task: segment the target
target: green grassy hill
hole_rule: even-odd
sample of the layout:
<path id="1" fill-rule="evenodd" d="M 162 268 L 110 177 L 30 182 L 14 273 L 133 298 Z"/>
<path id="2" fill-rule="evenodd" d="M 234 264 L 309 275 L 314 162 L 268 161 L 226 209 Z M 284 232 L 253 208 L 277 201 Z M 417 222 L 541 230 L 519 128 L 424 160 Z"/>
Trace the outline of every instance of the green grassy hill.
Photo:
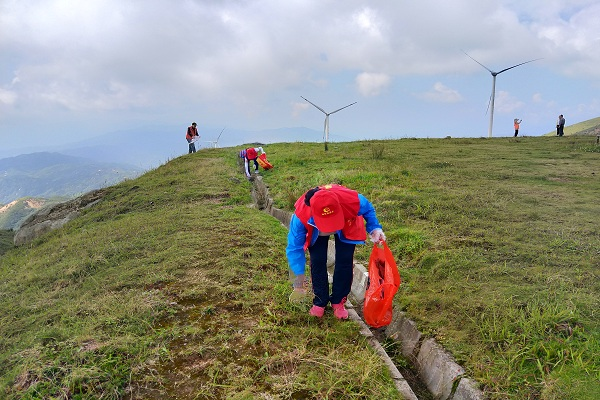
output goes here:
<path id="1" fill-rule="evenodd" d="M 67 200 L 57 198 L 49 199 L 27 197 L 16 200 L 10 203 L 0 207 L 0 229 L 11 230 L 17 228 L 28 217 L 44 206 L 51 206 L 52 204 L 56 204 Z"/>
<path id="2" fill-rule="evenodd" d="M 565 126 L 564 131 L 565 136 L 578 135 L 589 136 L 593 136 L 600 135 L 600 117 L 588 120 L 576 124 Z M 556 130 L 546 133 L 545 136 L 556 136 Z"/>
<path id="3" fill-rule="evenodd" d="M 0 230 L 0 257 L 7 251 L 13 247 L 13 242 L 14 232 L 9 230 Z"/>
<path id="4" fill-rule="evenodd" d="M 108 398 L 159 399 L 163 398 L 398 399 L 388 371 L 360 334 L 358 324 L 327 317 L 321 322 L 308 317 L 308 305 L 293 306 L 288 302 L 289 286 L 285 252 L 286 230 L 277 220 L 251 207 L 250 186 L 237 166 L 237 149 L 208 149 L 176 159 L 138 178 L 109 188 L 105 199 L 72 222 L 26 246 L 10 249 L 0 259 L 0 393 L 6 398 Z M 328 153 L 321 144 L 283 143 L 264 147 L 276 168 L 262 172 L 278 207 L 289 209 L 306 188 L 335 181 L 362 192 L 374 203 L 404 278 L 394 306 L 407 312 L 427 337 L 434 337 L 445 346 L 491 399 L 594 399 L 600 397 L 600 324 L 596 314 L 600 305 L 598 204 L 600 149 L 590 137 L 504 139 L 413 139 L 330 144 Z M 371 246 L 361 246 L 355 257 L 365 263 Z"/>

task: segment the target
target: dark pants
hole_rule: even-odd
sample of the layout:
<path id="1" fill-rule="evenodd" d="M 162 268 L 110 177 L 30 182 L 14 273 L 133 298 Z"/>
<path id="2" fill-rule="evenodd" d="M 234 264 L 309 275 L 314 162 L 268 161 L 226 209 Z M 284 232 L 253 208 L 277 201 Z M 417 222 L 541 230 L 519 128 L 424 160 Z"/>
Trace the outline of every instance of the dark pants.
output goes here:
<path id="1" fill-rule="evenodd" d="M 334 235 L 335 239 L 335 265 L 333 277 L 332 293 L 330 297 L 329 290 L 329 285 L 327 271 L 327 253 L 329 236 L 319 236 L 315 243 L 309 248 L 311 275 L 314 295 L 313 304 L 324 308 L 328 303 L 337 304 L 350 293 L 353 276 L 353 257 L 355 248 L 355 244 L 350 244 L 342 242 L 337 235 Z"/>
<path id="2" fill-rule="evenodd" d="M 188 154 L 196 152 L 195 143 L 191 142 L 191 139 L 187 139 L 189 144 L 189 149 Z"/>
<path id="3" fill-rule="evenodd" d="M 514 137 L 517 137 L 518 135 L 518 130 L 515 130 L 514 135 Z"/>

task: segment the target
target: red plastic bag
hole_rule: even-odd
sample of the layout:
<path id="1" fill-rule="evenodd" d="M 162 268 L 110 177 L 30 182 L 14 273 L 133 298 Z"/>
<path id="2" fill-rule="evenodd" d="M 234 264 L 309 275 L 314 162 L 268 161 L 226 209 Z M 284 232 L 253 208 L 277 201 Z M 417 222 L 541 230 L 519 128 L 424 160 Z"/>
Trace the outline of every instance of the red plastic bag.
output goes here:
<path id="1" fill-rule="evenodd" d="M 363 306 L 363 316 L 366 323 L 373 328 L 378 328 L 389 325 L 392 319 L 392 307 L 393 299 L 400 285 L 401 281 L 397 266 L 391 251 L 384 241 L 382 246 L 375 244 L 371 253 L 368 268 L 369 281 L 365 294 L 365 298 Z"/>
<path id="2" fill-rule="evenodd" d="M 257 163 L 264 169 L 266 170 L 274 168 L 273 167 L 273 166 L 267 159 L 266 153 L 262 153 L 257 159 Z"/>

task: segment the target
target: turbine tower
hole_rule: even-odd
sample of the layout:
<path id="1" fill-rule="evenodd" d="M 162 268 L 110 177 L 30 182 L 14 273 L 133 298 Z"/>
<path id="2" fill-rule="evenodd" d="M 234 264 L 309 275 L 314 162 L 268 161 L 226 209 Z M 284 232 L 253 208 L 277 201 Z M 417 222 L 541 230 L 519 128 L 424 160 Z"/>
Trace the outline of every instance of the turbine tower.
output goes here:
<path id="1" fill-rule="evenodd" d="M 315 107 L 325 114 L 324 131 L 324 135 L 325 151 L 329 150 L 328 149 L 329 131 L 329 116 L 343 109 L 351 106 L 352 105 L 356 104 L 356 102 L 353 103 L 345 106 L 334 111 L 328 113 L 320 107 L 310 101 L 302 96 L 301 95 L 302 98 Z"/>
<path id="2" fill-rule="evenodd" d="M 497 72 L 491 70 L 487 67 L 475 59 L 465 52 L 463 51 L 467 56 L 490 72 L 492 76 L 492 90 L 490 98 L 490 102 L 488 104 L 488 108 L 491 108 L 490 112 L 490 116 L 488 132 L 488 137 L 490 138 L 492 137 L 493 119 L 494 111 L 495 95 L 496 77 L 501 73 L 516 67 L 535 61 L 542 59 L 540 58 L 523 62 L 501 70 Z"/>

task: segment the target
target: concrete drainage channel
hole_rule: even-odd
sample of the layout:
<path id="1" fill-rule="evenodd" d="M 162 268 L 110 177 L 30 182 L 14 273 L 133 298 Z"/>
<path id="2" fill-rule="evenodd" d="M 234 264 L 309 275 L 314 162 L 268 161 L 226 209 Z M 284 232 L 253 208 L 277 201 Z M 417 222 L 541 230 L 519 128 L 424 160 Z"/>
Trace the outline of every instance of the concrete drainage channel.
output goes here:
<path id="1" fill-rule="evenodd" d="M 424 338 L 417 328 L 415 323 L 409 319 L 401 312 L 394 312 L 394 316 L 390 325 L 385 328 L 378 329 L 377 333 L 399 344 L 402 354 L 418 372 L 420 382 L 425 386 L 433 398 L 437 400 L 482 400 L 486 397 L 477 387 L 476 382 L 466 377 L 464 369 L 453 360 L 452 356 L 448 353 L 433 338 Z M 419 400 L 408 382 L 400 372 L 389 356 L 372 330 L 366 325 L 357 311 L 361 309 L 365 294 L 368 275 L 367 270 L 362 264 L 354 263 L 354 276 L 351 294 L 348 306 L 350 318 L 361 325 L 361 334 L 367 337 L 370 344 L 388 367 L 397 389 L 406 400 Z M 259 175 L 253 179 L 252 196 L 256 207 L 268 213 L 277 219 L 288 228 L 292 213 L 273 207 L 273 200 L 269 197 L 268 188 Z M 334 252 L 330 241 L 330 250 L 328 258 L 328 264 L 333 265 L 333 258 Z"/>

